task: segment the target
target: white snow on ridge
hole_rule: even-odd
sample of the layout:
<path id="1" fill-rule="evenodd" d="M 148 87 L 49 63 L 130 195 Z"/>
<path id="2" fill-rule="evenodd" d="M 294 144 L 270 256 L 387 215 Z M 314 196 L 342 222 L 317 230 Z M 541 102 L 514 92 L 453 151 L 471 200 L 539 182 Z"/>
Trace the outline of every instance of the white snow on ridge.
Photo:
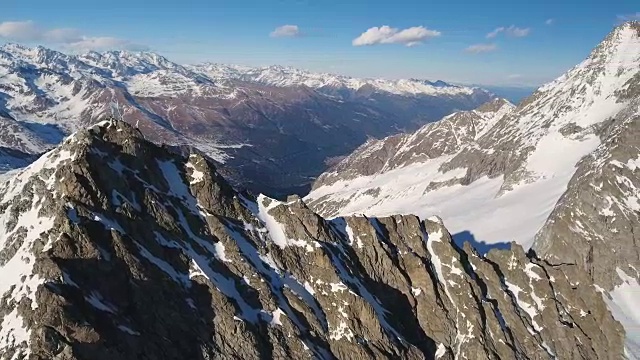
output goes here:
<path id="1" fill-rule="evenodd" d="M 326 195 L 337 201 L 349 198 L 349 203 L 332 216 L 345 216 L 362 213 L 368 216 L 389 216 L 395 214 L 412 214 L 425 218 L 435 214 L 441 217 L 449 230 L 453 235 L 466 231 L 471 232 L 477 240 L 492 243 L 516 241 L 527 248 L 532 244 L 535 235 L 545 222 L 560 197 L 566 190 L 566 186 L 575 169 L 561 175 L 548 177 L 529 184 L 521 185 L 500 197 L 496 197 L 503 183 L 503 177 L 491 179 L 484 177 L 467 186 L 455 185 L 426 192 L 427 187 L 431 181 L 441 181 L 463 176 L 465 171 L 459 169 L 443 174 L 436 170 L 445 159 L 436 159 L 428 162 L 413 164 L 378 175 L 337 182 L 329 186 L 321 187 L 311 192 L 305 199 L 307 203 Z M 380 189 L 378 197 L 363 194 L 368 189 Z"/>
<path id="2" fill-rule="evenodd" d="M 0 267 L 0 294 L 6 294 L 13 288 L 9 295 L 12 300 L 19 302 L 24 299 L 30 299 L 32 308 L 37 308 L 35 296 L 36 290 L 45 280 L 34 274 L 33 269 L 36 256 L 32 251 L 34 243 L 52 229 L 54 224 L 54 219 L 49 217 L 41 217 L 39 214 L 42 209 L 42 199 L 34 193 L 30 208 L 20 213 L 12 230 L 0 232 L 0 249 L 4 249 L 17 244 L 18 239 L 22 239 L 14 255 L 7 259 L 5 263 Z M 67 151 L 55 150 L 46 154 L 26 168 L 15 172 L 13 177 L 0 185 L 0 193 L 7 191 L 0 199 L 0 204 L 5 204 L 14 200 L 23 198 L 22 192 L 23 188 L 32 178 L 37 177 L 44 181 L 47 191 L 52 191 L 56 180 L 55 173 L 47 176 L 42 170 L 57 168 L 63 162 L 72 159 L 73 155 Z M 21 317 L 15 310 L 3 317 L 0 327 L 0 350 L 18 344 L 29 339 L 30 331 L 23 326 Z M 12 221 L 10 211 L 0 212 L 0 229 L 7 229 L 8 224 Z M 47 239 L 44 249 L 49 247 L 51 239 Z M 24 230 L 24 234 L 19 233 Z"/>
<path id="3" fill-rule="evenodd" d="M 623 284 L 617 287 L 607 295 L 603 293 L 603 298 L 608 305 L 615 319 L 619 321 L 623 326 L 626 332 L 626 341 L 625 343 L 627 356 L 632 360 L 636 360 L 640 359 L 640 313 L 638 310 L 638 299 L 640 299 L 640 284 L 633 278 L 629 276 L 621 270 L 617 268 L 619 277 L 623 280 Z"/>
<path id="4" fill-rule="evenodd" d="M 331 88 L 345 88 L 356 91 L 365 86 L 371 86 L 378 90 L 399 95 L 420 95 L 443 96 L 470 95 L 479 89 L 442 83 L 433 83 L 428 81 L 413 79 L 388 80 L 384 79 L 361 79 L 326 73 L 316 73 L 289 67 L 273 66 L 254 68 L 230 65 L 214 64 L 202 64 L 188 67 L 194 70 L 201 72 L 213 79 L 227 79 L 232 78 L 247 81 L 251 81 L 269 85 L 282 87 L 297 86 L 305 86 L 316 89 Z"/>
<path id="5" fill-rule="evenodd" d="M 4 349 L 9 346 L 15 346 L 28 341 L 31 333 L 26 329 L 21 316 L 17 314 L 17 309 L 15 309 L 6 315 L 0 324 L 0 350 Z M 28 355 L 28 350 L 27 353 L 23 355 Z M 20 355 L 20 352 L 16 353 Z"/>
<path id="6" fill-rule="evenodd" d="M 264 223 L 267 230 L 271 238 L 275 244 L 284 249 L 288 244 L 288 240 L 281 226 L 268 212 L 272 208 L 280 204 L 277 200 L 269 199 L 272 202 L 267 206 L 264 205 L 265 200 L 268 199 L 265 195 L 260 195 L 257 200 L 259 211 L 257 215 L 260 220 Z"/>
<path id="7" fill-rule="evenodd" d="M 195 157 L 191 154 L 189 162 L 186 163 L 186 168 L 191 169 L 192 172 L 190 176 L 191 177 L 190 184 L 195 184 L 203 181 L 204 179 L 205 174 L 201 171 L 196 169 L 196 168 L 191 161 L 191 159 Z"/>
<path id="8" fill-rule="evenodd" d="M 438 359 L 445 355 L 447 350 L 446 349 L 445 345 L 443 343 L 439 343 L 437 350 L 435 354 L 436 359 Z"/>
<path id="9" fill-rule="evenodd" d="M 257 197 L 258 209 L 257 216 L 264 224 L 272 241 L 277 245 L 282 248 L 293 245 L 294 246 L 304 247 L 307 252 L 313 252 L 315 247 L 319 247 L 319 244 L 311 244 L 303 240 L 290 239 L 286 235 L 283 227 L 284 225 L 278 222 L 269 212 L 272 209 L 283 203 L 274 199 L 269 198 L 262 194 Z M 264 205 L 264 203 L 270 201 L 269 205 Z"/>
<path id="10" fill-rule="evenodd" d="M 533 329 L 529 329 L 529 331 L 534 331 L 531 333 L 536 333 L 541 331 L 543 329 L 537 323 L 534 318 L 538 315 L 538 311 L 533 305 L 526 302 L 521 298 L 520 294 L 523 290 L 518 286 L 508 281 L 505 281 L 508 290 L 512 293 L 519 308 L 523 310 L 530 318 Z"/>

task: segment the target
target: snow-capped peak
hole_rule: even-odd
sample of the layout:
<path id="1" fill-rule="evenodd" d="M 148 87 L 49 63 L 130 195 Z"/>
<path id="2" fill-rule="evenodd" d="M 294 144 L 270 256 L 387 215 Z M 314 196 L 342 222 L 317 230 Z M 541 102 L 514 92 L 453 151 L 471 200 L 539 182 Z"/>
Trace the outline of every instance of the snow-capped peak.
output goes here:
<path id="1" fill-rule="evenodd" d="M 43 47 L 44 46 L 28 47 L 20 44 L 12 43 L 8 43 L 1 46 L 0 51 L 11 54 L 14 58 L 31 62 L 32 61 L 38 63 L 47 63 L 58 57 L 68 58 L 66 55 L 54 50 Z"/>
<path id="2" fill-rule="evenodd" d="M 109 51 L 101 53 L 95 52 L 90 52 L 77 56 L 78 59 L 92 66 L 101 68 L 105 68 L 113 72 L 113 76 L 120 77 L 130 77 L 139 74 L 145 74 L 161 70 L 171 70 L 180 73 L 187 73 L 188 71 L 182 66 L 172 62 L 158 54 L 150 52 L 114 51 Z"/>
<path id="3" fill-rule="evenodd" d="M 554 88 L 572 78 L 579 77 L 584 78 L 585 83 L 590 84 L 595 77 L 604 75 L 613 82 L 608 83 L 611 87 L 619 85 L 620 80 L 625 78 L 624 74 L 636 70 L 640 57 L 640 22 L 636 21 L 629 21 L 615 28 L 591 53 L 589 57 L 569 71 L 555 80 L 541 87 L 538 91 L 544 92 Z"/>
<path id="4" fill-rule="evenodd" d="M 7 52 L 10 52 L 16 54 L 24 53 L 28 53 L 33 51 L 36 49 L 21 44 L 15 43 L 6 43 L 0 46 L 0 50 Z"/>

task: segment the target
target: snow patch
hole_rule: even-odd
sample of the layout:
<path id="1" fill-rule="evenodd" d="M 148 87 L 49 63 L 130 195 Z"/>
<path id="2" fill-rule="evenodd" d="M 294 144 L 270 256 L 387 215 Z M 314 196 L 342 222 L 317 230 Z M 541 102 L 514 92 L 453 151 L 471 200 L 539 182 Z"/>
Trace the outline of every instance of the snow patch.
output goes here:
<path id="1" fill-rule="evenodd" d="M 13 348 L 20 345 L 25 345 L 28 343 L 30 336 L 30 332 L 26 327 L 23 322 L 22 316 L 18 315 L 16 308 L 8 314 L 4 316 L 3 320 L 0 324 L 0 350 L 9 348 Z M 28 356 L 29 352 L 27 348 L 27 352 L 22 355 Z M 19 356 L 13 358 L 20 358 Z M 19 350 L 18 355 L 21 353 Z"/>
<path id="2" fill-rule="evenodd" d="M 196 169 L 196 167 L 192 164 L 191 160 L 194 156 L 190 156 L 190 161 L 186 163 L 186 167 L 192 171 L 190 175 L 191 179 L 190 184 L 195 184 L 204 181 L 204 172 L 201 171 Z"/>
<path id="3" fill-rule="evenodd" d="M 532 325 L 535 331 L 535 332 L 539 332 L 543 329 L 534 319 L 538 314 L 537 309 L 533 306 L 525 301 L 521 298 L 520 293 L 524 291 L 518 286 L 505 280 L 506 285 L 508 290 L 512 293 L 519 308 L 520 308 L 530 317 Z"/>
<path id="4" fill-rule="evenodd" d="M 616 320 L 622 324 L 626 332 L 625 350 L 630 356 L 630 358 L 640 359 L 640 313 L 638 310 L 638 299 L 640 299 L 640 285 L 635 278 L 628 275 L 617 267 L 618 276 L 622 279 L 623 283 L 611 291 L 607 297 L 605 290 L 600 289 L 603 294 L 604 299 Z"/>
<path id="5" fill-rule="evenodd" d="M 294 246 L 303 247 L 307 252 L 311 252 L 320 245 L 317 244 L 314 245 L 304 240 L 297 240 L 288 238 L 285 233 L 284 229 L 284 225 L 279 223 L 269 212 L 271 210 L 280 205 L 287 206 L 287 205 L 274 199 L 269 198 L 261 194 L 257 199 L 258 209 L 257 217 L 263 222 L 272 241 L 281 248 L 285 248 L 288 246 Z M 270 204 L 265 206 L 265 202 Z"/>

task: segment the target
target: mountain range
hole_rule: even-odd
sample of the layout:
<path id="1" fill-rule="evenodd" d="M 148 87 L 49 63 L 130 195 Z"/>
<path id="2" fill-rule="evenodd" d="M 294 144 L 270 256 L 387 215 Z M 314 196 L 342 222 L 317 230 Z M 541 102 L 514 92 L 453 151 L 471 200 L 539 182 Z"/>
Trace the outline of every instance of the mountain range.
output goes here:
<path id="1" fill-rule="evenodd" d="M 106 52 L 71 56 L 45 49 L 8 45 L 0 53 L 0 162 L 0 359 L 8 359 L 348 359 L 352 358 L 413 359 L 640 359 L 640 316 L 636 306 L 640 287 L 640 97 L 640 21 L 617 26 L 585 60 L 516 105 L 483 90 L 420 80 L 361 80 L 280 67 L 250 68 L 212 64 L 180 66 L 152 53 Z M 327 166 L 306 196 L 279 196 L 286 191 L 300 189 Z M 432 122 L 425 110 L 443 118 Z M 254 193 L 267 189 L 273 196 Z"/>
<path id="2" fill-rule="evenodd" d="M 208 64 L 195 66 L 182 66 L 154 53 L 118 51 L 69 55 L 42 47 L 30 48 L 15 44 L 6 44 L 0 50 L 0 146 L 37 155 L 59 143 L 64 136 L 113 115 L 134 124 L 151 140 L 176 146 L 187 145 L 196 147 L 222 165 L 237 186 L 277 196 L 305 192 L 314 178 L 338 157 L 346 155 L 370 137 L 381 137 L 413 129 L 460 109 L 472 109 L 494 96 L 483 89 L 451 85 L 441 81 L 361 79 L 315 73 L 277 66 L 258 68 Z"/>

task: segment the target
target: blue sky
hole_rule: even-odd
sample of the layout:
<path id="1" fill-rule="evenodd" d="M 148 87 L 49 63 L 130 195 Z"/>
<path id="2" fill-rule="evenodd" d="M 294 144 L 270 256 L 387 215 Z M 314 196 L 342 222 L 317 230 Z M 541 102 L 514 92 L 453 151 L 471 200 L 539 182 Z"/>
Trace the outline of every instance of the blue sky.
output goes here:
<path id="1" fill-rule="evenodd" d="M 289 65 L 316 71 L 325 71 L 354 76 L 395 78 L 412 77 L 471 83 L 501 85 L 538 85 L 554 78 L 586 57 L 591 49 L 624 17 L 640 19 L 640 4 L 635 0 L 564 0 L 531 2 L 498 0 L 483 1 L 465 0 L 432 1 L 298 0 L 209 0 L 169 1 L 111 0 L 98 3 L 85 0 L 4 0 L 0 14 L 0 42 L 37 43 L 72 52 L 93 49 L 102 50 L 112 48 L 147 49 L 158 52 L 177 62 L 192 63 L 205 61 L 251 65 Z"/>

